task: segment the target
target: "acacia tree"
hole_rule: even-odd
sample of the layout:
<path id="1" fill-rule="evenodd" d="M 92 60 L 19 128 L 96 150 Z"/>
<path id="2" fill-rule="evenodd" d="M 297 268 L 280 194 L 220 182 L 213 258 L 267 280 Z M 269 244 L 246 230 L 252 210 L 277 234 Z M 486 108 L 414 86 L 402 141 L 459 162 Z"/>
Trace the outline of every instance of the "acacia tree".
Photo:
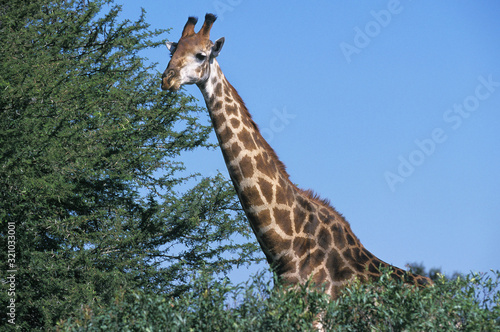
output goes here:
<path id="1" fill-rule="evenodd" d="M 94 303 L 107 304 L 118 294 L 137 289 L 177 296 L 190 287 L 187 282 L 192 271 L 203 269 L 208 273 L 227 272 L 233 265 L 248 263 L 257 259 L 255 242 L 236 243 L 232 240 L 237 234 L 248 238 L 250 232 L 232 187 L 222 176 L 203 179 L 181 195 L 177 187 L 193 175 L 186 175 L 179 157 L 183 151 L 212 146 L 207 140 L 211 128 L 198 120 L 201 109 L 195 105 L 191 96 L 159 92 L 159 74 L 140 55 L 140 50 L 164 44 L 158 37 L 166 31 L 150 30 L 144 14 L 135 22 L 119 20 L 120 7 L 108 1 L 89 0 L 59 1 L 37 0 L 29 1 L 11 0 L 0 4 L 0 202 L 0 240 L 2 269 L 0 278 L 5 282 L 8 270 L 15 270 L 15 297 L 9 296 L 4 284 L 0 297 L 3 309 L 14 297 L 16 306 L 16 326 L 26 329 L 48 328 L 80 306 Z M 8 227 L 15 232 L 15 264 L 7 265 Z M 8 324 L 6 316 L 2 314 L 0 324 Z"/>

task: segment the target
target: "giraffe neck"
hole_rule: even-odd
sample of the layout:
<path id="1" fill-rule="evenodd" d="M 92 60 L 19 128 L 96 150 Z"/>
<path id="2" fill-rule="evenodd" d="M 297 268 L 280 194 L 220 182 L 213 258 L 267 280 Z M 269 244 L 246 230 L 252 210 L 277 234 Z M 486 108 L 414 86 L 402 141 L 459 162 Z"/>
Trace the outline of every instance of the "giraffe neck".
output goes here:
<path id="1" fill-rule="evenodd" d="M 210 67 L 210 76 L 206 81 L 198 85 L 203 95 L 231 178 L 244 210 L 250 222 L 252 228 L 269 262 L 274 263 L 277 257 L 290 247 L 293 238 L 291 207 L 297 189 L 289 180 L 284 166 L 262 136 L 238 93 L 227 80 L 221 70 L 215 58 Z"/>
<path id="2" fill-rule="evenodd" d="M 232 181 L 251 226 L 269 262 L 283 281 L 293 284 L 306 282 L 312 274 L 314 283 L 325 285 L 326 292 L 334 297 L 338 296 L 338 290 L 350 280 L 357 278 L 364 280 L 376 278 L 380 275 L 380 267 L 391 266 L 376 257 L 366 250 L 351 230 L 349 223 L 327 202 L 319 199 L 309 191 L 303 191 L 291 183 L 283 165 L 258 130 L 241 98 L 224 76 L 216 60 L 212 59 L 209 78 L 198 85 L 203 95 Z M 410 283 L 423 284 L 431 282 L 423 276 L 409 276 Z M 403 270 L 393 267 L 395 279 L 408 275 Z"/>

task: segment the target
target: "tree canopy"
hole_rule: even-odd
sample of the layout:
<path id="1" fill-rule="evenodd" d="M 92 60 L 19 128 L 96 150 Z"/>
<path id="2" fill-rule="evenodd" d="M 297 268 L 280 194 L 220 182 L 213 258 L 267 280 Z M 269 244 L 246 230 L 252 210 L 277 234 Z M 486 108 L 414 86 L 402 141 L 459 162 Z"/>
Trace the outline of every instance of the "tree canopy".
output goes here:
<path id="1" fill-rule="evenodd" d="M 183 151 L 212 147 L 208 140 L 211 127 L 198 119 L 203 109 L 195 105 L 193 98 L 181 93 L 160 92 L 160 73 L 141 54 L 142 50 L 163 45 L 167 30 L 151 30 L 143 14 L 135 21 L 121 20 L 119 7 L 110 1 L 88 0 L 60 1 L 36 0 L 28 2 L 13 0 L 0 3 L 0 208 L 0 250 L 3 266 L 0 278 L 5 281 L 11 270 L 15 277 L 15 295 L 11 297 L 4 287 L 0 296 L 2 308 L 15 299 L 15 324 L 26 329 L 47 328 L 79 307 L 97 302 L 108 303 L 120 292 L 133 289 L 172 296 L 181 294 L 189 288 L 187 281 L 194 271 L 202 270 L 212 274 L 228 272 L 233 266 L 258 260 L 256 242 L 235 243 L 235 234 L 248 238 L 251 232 L 230 183 L 220 175 L 210 178 L 195 177 L 196 184 L 181 192 L 177 187 L 195 176 L 186 172 L 180 158 Z M 3 314 L 0 325 L 9 324 Z"/>

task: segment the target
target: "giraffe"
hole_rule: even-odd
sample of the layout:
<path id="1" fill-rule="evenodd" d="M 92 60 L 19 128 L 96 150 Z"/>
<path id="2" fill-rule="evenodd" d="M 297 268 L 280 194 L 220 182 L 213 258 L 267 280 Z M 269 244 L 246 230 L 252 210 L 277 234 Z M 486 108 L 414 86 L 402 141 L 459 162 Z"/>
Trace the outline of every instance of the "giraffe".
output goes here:
<path id="1" fill-rule="evenodd" d="M 224 75 L 216 59 L 225 43 L 223 37 L 214 42 L 210 41 L 210 31 L 217 16 L 207 13 L 203 25 L 197 33 L 193 30 L 198 18 L 189 17 L 178 42 L 166 42 L 172 56 L 162 77 L 161 90 L 177 91 L 183 84 L 196 84 L 202 93 L 230 176 L 251 227 L 270 265 L 283 283 L 293 285 L 304 283 L 310 279 L 317 285 L 322 285 L 325 292 L 333 298 L 337 298 L 342 288 L 349 282 L 356 279 L 363 281 L 373 280 L 381 276 L 381 267 L 392 267 L 392 277 L 417 286 L 423 286 L 433 284 L 430 279 L 394 267 L 376 257 L 363 246 L 344 217 L 331 206 L 328 200 L 322 199 L 309 190 L 302 190 L 291 182 L 283 164 L 261 134 L 240 96 Z"/>

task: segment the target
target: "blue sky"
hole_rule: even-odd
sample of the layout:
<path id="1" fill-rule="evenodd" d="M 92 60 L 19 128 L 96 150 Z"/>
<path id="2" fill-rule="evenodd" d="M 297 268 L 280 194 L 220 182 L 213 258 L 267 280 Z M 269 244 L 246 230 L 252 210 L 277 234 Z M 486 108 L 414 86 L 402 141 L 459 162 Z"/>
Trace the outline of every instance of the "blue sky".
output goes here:
<path id="1" fill-rule="evenodd" d="M 263 133 L 287 167 L 293 182 L 304 188 L 310 188 L 331 201 L 332 205 L 347 218 L 353 230 L 367 249 L 386 262 L 401 267 L 410 262 L 423 262 L 426 267 L 441 267 L 444 273 L 500 270 L 500 41 L 500 3 L 493 1 L 373 1 L 360 3 L 351 1 L 282 2 L 233 0 L 199 1 L 141 1 L 124 1 L 122 16 L 133 19 L 139 17 L 140 7 L 145 8 L 147 21 L 155 28 L 172 28 L 167 38 L 177 41 L 188 16 L 198 16 L 201 23 L 206 12 L 219 15 L 211 31 L 212 40 L 224 36 L 226 41 L 218 60 L 227 78 L 239 92 Z M 188 169 L 211 176 L 218 170 L 227 175 L 220 151 L 201 151 L 183 156 Z M 158 70 L 163 72 L 169 60 L 167 48 L 158 48 L 145 53 L 151 61 L 159 62 Z M 259 267 L 233 273 L 234 280 L 242 281 Z M 204 106 L 203 98 L 195 85 L 185 88 Z"/>

